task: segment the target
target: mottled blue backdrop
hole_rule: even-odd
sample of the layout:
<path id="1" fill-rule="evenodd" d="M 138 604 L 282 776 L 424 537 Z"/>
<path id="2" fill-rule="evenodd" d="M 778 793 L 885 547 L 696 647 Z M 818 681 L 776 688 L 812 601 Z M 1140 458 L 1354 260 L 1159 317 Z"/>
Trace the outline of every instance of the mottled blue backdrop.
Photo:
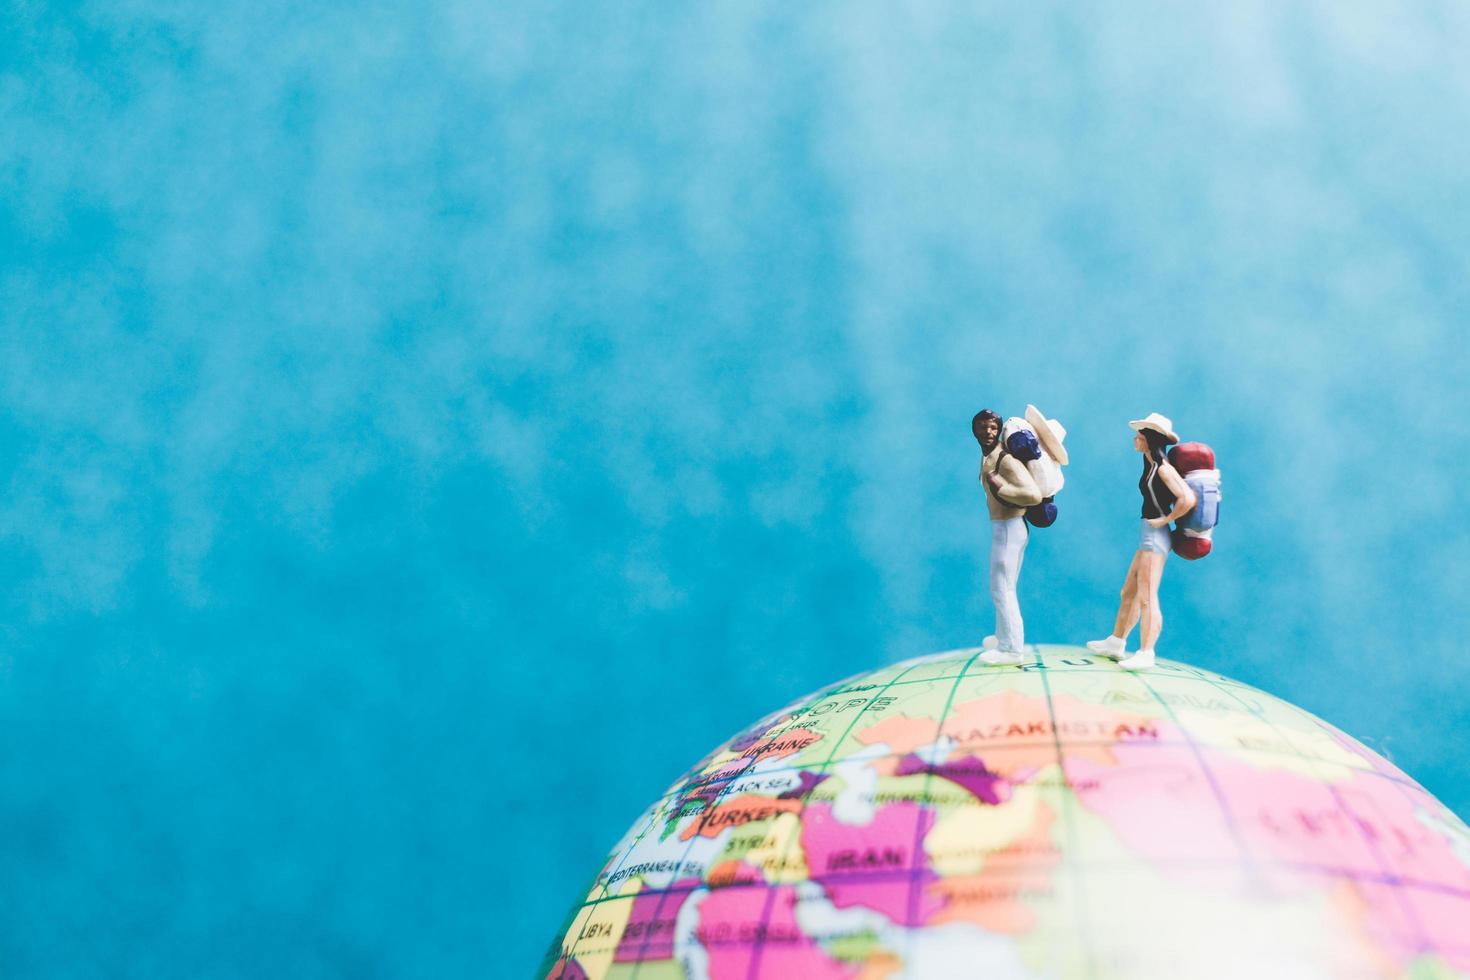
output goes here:
<path id="1" fill-rule="evenodd" d="M 1031 640 L 1077 641 L 1106 632 L 1136 533 L 1136 466 L 1124 421 L 1155 409 L 1219 450 L 1227 493 L 1214 557 L 1167 568 L 1161 653 L 1237 676 L 1308 708 L 1381 749 L 1467 816 L 1466 764 L 1470 311 L 1470 7 L 1450 1 L 1401 7 L 1336 5 L 695 4 L 18 2 L 0 13 L 0 731 L 0 967 L 8 977 L 527 976 L 610 845 L 683 768 L 742 725 L 810 688 L 885 661 L 975 642 L 989 627 L 982 566 L 988 537 L 968 420 L 983 405 L 1016 414 L 1029 399 L 1065 422 L 1073 460 L 1059 523 L 1032 541 L 1021 589 Z"/>

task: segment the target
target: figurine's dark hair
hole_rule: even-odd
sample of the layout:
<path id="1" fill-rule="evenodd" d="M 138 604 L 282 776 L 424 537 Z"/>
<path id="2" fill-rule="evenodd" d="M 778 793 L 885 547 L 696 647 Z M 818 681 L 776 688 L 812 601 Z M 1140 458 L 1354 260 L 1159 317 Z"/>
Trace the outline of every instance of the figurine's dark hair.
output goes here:
<path id="1" fill-rule="evenodd" d="M 988 421 L 994 421 L 999 429 L 1002 425 L 1002 421 L 999 415 L 987 409 L 977 413 L 972 420 L 972 433 L 977 442 L 981 442 L 981 428 L 984 423 Z"/>
<path id="2" fill-rule="evenodd" d="M 1164 462 L 1167 449 L 1171 444 L 1167 437 L 1162 433 L 1152 429 L 1145 428 L 1138 431 L 1144 438 L 1148 448 L 1148 454 L 1155 462 L 1160 463 Z"/>

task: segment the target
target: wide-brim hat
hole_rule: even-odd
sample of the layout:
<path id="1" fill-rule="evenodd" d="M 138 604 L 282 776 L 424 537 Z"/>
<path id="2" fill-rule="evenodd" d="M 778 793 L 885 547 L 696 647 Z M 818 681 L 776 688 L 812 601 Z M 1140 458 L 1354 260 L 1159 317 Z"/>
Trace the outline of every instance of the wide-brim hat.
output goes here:
<path id="1" fill-rule="evenodd" d="M 1155 412 L 1150 414 L 1143 419 L 1130 421 L 1129 426 L 1136 431 L 1141 431 L 1147 429 L 1155 431 L 1165 436 L 1170 444 L 1178 443 L 1181 438 L 1172 430 L 1172 419 Z"/>
<path id="2" fill-rule="evenodd" d="M 1028 404 L 1025 411 L 1025 419 L 1032 427 L 1047 454 L 1060 465 L 1067 465 L 1069 461 L 1063 442 L 1067 432 L 1060 422 L 1054 419 L 1048 419 L 1034 405 Z"/>

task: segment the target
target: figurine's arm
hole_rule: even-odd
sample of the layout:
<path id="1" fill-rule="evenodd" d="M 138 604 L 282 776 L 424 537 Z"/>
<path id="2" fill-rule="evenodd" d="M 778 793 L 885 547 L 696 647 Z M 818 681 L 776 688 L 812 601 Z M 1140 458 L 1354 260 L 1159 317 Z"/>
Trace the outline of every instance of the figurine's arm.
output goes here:
<path id="1" fill-rule="evenodd" d="M 992 475 L 992 484 L 1001 500 L 1009 506 L 1018 507 L 1029 507 L 1042 502 L 1042 495 L 1039 488 L 1024 465 L 1013 457 L 1007 456 L 1001 460 L 1000 464 Z"/>
<path id="2" fill-rule="evenodd" d="M 1189 513 L 1197 503 L 1196 496 L 1174 467 L 1168 463 L 1162 463 L 1159 468 L 1160 475 L 1166 485 L 1175 494 L 1176 502 L 1172 511 L 1160 518 L 1150 519 L 1149 524 L 1154 527 L 1164 527 Z"/>

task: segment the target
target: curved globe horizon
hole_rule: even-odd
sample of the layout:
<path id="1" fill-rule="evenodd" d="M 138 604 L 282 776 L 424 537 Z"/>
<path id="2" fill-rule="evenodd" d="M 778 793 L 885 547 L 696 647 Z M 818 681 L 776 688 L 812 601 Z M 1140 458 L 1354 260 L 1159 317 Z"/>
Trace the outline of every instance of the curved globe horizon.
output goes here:
<path id="1" fill-rule="evenodd" d="M 547 952 L 540 975 L 556 978 L 748 980 L 753 977 L 1225 977 L 1470 977 L 1470 828 L 1397 766 L 1323 720 L 1261 690 L 1186 664 L 1161 659 L 1152 671 L 1131 673 L 1080 646 L 1032 645 L 1029 664 L 985 668 L 973 648 L 917 657 L 832 684 L 766 717 L 709 754 L 632 824 Z"/>

